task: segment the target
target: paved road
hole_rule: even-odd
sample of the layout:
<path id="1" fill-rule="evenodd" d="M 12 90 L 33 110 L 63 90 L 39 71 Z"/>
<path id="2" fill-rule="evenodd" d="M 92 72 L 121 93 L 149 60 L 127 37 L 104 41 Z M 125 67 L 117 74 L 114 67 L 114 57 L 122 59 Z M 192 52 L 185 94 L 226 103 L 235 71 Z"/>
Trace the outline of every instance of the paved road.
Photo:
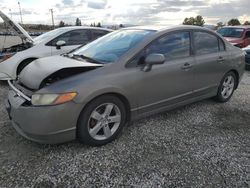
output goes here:
<path id="1" fill-rule="evenodd" d="M 207 100 L 200 102 L 134 122 L 124 130 L 120 138 L 112 143 L 102 147 L 90 147 L 82 145 L 75 141 L 70 143 L 59 145 L 40 145 L 27 140 L 18 135 L 11 126 L 4 109 L 3 102 L 7 92 L 7 87 L 1 83 L 0 90 L 0 187 L 7 187 L 54 187 L 116 187 L 120 186 L 137 187 L 250 187 L 250 72 L 247 72 L 243 80 L 231 101 L 225 104 L 218 104 L 211 100 Z"/>

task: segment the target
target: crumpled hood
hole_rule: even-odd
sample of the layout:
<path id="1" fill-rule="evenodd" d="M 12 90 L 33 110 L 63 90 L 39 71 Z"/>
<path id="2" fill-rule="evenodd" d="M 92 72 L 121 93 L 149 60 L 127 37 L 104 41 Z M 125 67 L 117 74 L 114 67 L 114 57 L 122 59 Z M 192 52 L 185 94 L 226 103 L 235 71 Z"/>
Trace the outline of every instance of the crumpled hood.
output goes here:
<path id="1" fill-rule="evenodd" d="M 21 72 L 19 78 L 19 80 L 22 84 L 31 89 L 37 90 L 40 86 L 44 79 L 45 79 L 54 73 L 61 70 L 70 70 L 70 68 L 84 68 L 84 67 L 88 68 L 99 67 L 104 66 L 100 64 L 97 64 L 81 61 L 61 56 L 52 56 L 50 57 L 49 57 L 38 59 L 34 61 L 25 67 Z"/>
<path id="2" fill-rule="evenodd" d="M 28 42 L 32 43 L 34 42 L 31 36 L 17 23 L 16 23 L 12 20 L 0 10 L 0 16 L 6 24 L 8 28 L 23 40 Z"/>

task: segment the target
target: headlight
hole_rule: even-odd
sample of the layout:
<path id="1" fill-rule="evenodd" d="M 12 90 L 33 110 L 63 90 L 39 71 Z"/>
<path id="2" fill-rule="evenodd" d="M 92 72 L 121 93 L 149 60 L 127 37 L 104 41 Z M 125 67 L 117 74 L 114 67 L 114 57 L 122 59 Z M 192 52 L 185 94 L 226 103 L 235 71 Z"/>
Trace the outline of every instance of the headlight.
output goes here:
<path id="1" fill-rule="evenodd" d="M 77 95 L 77 93 L 75 92 L 69 92 L 71 93 L 57 94 L 36 94 L 32 95 L 32 97 L 31 101 L 32 105 L 36 106 L 49 105 L 56 105 L 68 102 L 74 99 Z"/>
<path id="2" fill-rule="evenodd" d="M 14 55 L 16 54 L 14 53 L 10 53 L 8 54 L 0 54 L 0 63 L 8 59 Z"/>

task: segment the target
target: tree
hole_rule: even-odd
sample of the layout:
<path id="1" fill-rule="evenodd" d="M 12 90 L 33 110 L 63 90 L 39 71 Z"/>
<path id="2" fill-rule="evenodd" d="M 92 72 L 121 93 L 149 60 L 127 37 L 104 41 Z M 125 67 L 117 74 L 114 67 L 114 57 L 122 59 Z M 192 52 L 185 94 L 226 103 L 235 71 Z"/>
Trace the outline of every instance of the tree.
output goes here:
<path id="1" fill-rule="evenodd" d="M 119 25 L 120 28 L 124 28 L 124 25 L 122 24 Z"/>
<path id="2" fill-rule="evenodd" d="M 222 23 L 224 22 L 218 22 L 215 28 L 217 30 L 225 26 L 226 25 Z"/>
<path id="3" fill-rule="evenodd" d="M 183 22 L 183 25 L 191 25 L 202 26 L 206 23 L 205 22 L 202 16 L 200 15 L 196 16 L 195 18 L 193 17 L 185 18 Z"/>
<path id="4" fill-rule="evenodd" d="M 76 18 L 76 22 L 75 25 L 77 26 L 81 26 L 82 24 L 81 25 L 81 20 L 78 18 Z"/>
<path id="5" fill-rule="evenodd" d="M 97 23 L 96 27 L 101 27 L 101 23 L 99 21 L 98 24 Z"/>
<path id="6" fill-rule="evenodd" d="M 245 21 L 243 25 L 250 25 L 250 21 Z"/>
<path id="7" fill-rule="evenodd" d="M 230 26 L 241 25 L 240 21 L 236 18 L 234 18 L 230 20 L 229 19 L 228 24 Z"/>
<path id="8" fill-rule="evenodd" d="M 59 22 L 59 27 L 64 27 L 65 25 L 66 24 L 62 21 Z"/>

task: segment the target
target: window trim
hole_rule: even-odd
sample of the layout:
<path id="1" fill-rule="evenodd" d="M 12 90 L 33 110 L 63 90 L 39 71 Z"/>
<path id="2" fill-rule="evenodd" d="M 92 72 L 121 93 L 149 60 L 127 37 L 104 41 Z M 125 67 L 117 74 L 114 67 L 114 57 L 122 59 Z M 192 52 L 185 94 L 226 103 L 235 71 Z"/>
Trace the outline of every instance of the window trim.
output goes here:
<path id="1" fill-rule="evenodd" d="M 192 37 L 192 29 L 185 29 L 183 30 L 178 30 L 172 31 L 165 33 L 160 36 L 159 36 L 146 45 L 144 48 L 137 53 L 131 58 L 129 59 L 125 65 L 126 69 L 127 68 L 142 67 L 144 65 L 135 65 L 131 63 L 136 57 L 138 55 L 141 53 L 145 53 L 145 51 L 151 44 L 157 40 L 159 40 L 159 39 L 167 36 L 167 35 L 179 33 L 183 32 L 187 32 L 189 33 L 190 43 L 190 56 L 186 57 L 187 58 L 193 57 L 194 55 L 194 46 L 192 40 L 193 42 Z M 173 60 L 177 60 L 181 58 L 176 58 L 174 59 L 170 59 Z M 184 58 L 183 56 L 182 58 Z"/>
<path id="2" fill-rule="evenodd" d="M 82 30 L 87 31 L 88 39 L 89 37 L 89 43 L 91 41 L 92 37 L 91 31 L 88 29 L 75 29 L 65 32 L 54 38 L 45 44 L 45 46 L 56 47 L 56 45 L 52 45 L 51 43 L 53 43 L 51 42 L 57 39 L 61 36 L 66 34 L 70 32 L 77 31 L 84 31 Z M 67 45 L 67 44 L 64 46 L 76 46 L 74 45 Z M 78 44 L 81 45 L 83 44 Z"/>
<path id="3" fill-rule="evenodd" d="M 248 39 L 250 37 L 247 37 L 247 32 L 250 32 L 250 29 L 246 29 L 244 36 L 244 39 Z"/>
<path id="4" fill-rule="evenodd" d="M 214 54 L 227 51 L 227 49 L 225 43 L 222 38 L 217 35 L 218 34 L 211 32 L 213 31 L 207 31 L 199 29 L 194 29 L 196 30 L 192 30 L 192 37 L 194 38 L 192 38 L 194 50 L 194 56 L 202 56 L 207 55 Z M 195 44 L 194 35 L 195 32 L 201 32 L 209 34 L 215 36 L 217 38 L 218 50 L 217 52 L 210 53 L 206 54 L 202 54 L 198 55 L 197 52 Z M 220 39 L 224 47 L 224 49 L 222 52 L 220 49 L 219 41 Z"/>

